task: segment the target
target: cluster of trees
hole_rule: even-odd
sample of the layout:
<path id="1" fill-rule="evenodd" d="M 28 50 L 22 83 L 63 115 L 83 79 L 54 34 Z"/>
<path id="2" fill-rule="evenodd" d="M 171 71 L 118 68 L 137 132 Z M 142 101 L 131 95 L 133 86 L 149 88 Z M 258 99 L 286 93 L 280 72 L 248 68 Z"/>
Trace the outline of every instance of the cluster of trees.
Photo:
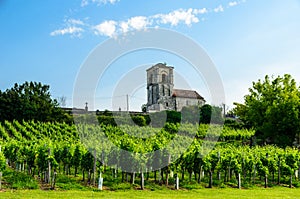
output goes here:
<path id="1" fill-rule="evenodd" d="M 26 82 L 20 85 L 16 83 L 13 87 L 4 91 L 0 91 L 0 121 L 4 121 L 6 120 L 11 121 L 16 120 L 21 121 L 23 120 L 28 121 L 32 120 L 45 122 L 52 121 L 72 123 L 73 122 L 73 118 L 59 107 L 59 104 L 56 99 L 52 99 L 50 93 L 48 85 L 44 85 L 36 82 Z M 139 126 L 145 126 L 149 125 L 162 127 L 166 122 L 175 124 L 183 122 L 194 123 L 200 123 L 205 124 L 212 123 L 223 124 L 222 111 L 221 107 L 212 106 L 207 104 L 203 106 L 198 106 L 184 107 L 181 112 L 171 111 L 166 111 L 155 113 L 151 113 L 131 114 L 129 117 L 127 114 L 115 112 L 113 113 L 107 110 L 102 113 L 98 111 L 96 112 L 98 123 L 106 125 L 112 125 L 114 126 L 122 124 L 127 124 L 131 125 L 135 124 Z M 94 119 L 84 115 L 82 118 L 79 117 L 75 119 L 87 119 L 90 121 Z M 64 102 L 65 98 L 60 100 Z"/>
<path id="2" fill-rule="evenodd" d="M 257 138 L 266 144 L 275 144 L 282 147 L 297 145 L 299 145 L 300 133 L 300 89 L 297 85 L 295 80 L 290 75 L 286 74 L 283 77 L 279 76 L 275 78 L 267 76 L 262 80 L 258 80 L 257 82 L 253 82 L 252 88 L 249 88 L 249 94 L 244 97 L 244 104 L 235 103 L 234 114 L 243 122 L 246 127 L 255 129 Z"/>
<path id="3" fill-rule="evenodd" d="M 48 85 L 44 85 L 40 83 L 34 82 L 26 82 L 20 85 L 16 83 L 13 87 L 4 91 L 0 91 L 0 121 L 9 120 L 7 121 L 20 120 L 33 120 L 46 122 L 47 121 L 64 121 L 69 123 L 72 122 L 72 118 L 61 109 L 57 101 L 52 99 L 50 93 Z"/>
<path id="4" fill-rule="evenodd" d="M 138 113 L 133 113 L 128 114 L 123 112 L 112 112 L 107 110 L 103 112 L 97 111 L 97 119 L 100 124 L 107 125 L 117 126 L 118 125 L 130 125 L 147 126 L 149 125 L 153 127 L 163 127 L 167 123 L 171 123 L 175 124 L 179 123 L 206 124 L 224 124 L 224 119 L 222 115 L 222 107 L 213 106 L 206 104 L 202 106 L 195 106 L 183 107 L 182 111 L 180 112 L 169 110 L 159 112 L 151 113 L 144 113 L 136 114 Z"/>

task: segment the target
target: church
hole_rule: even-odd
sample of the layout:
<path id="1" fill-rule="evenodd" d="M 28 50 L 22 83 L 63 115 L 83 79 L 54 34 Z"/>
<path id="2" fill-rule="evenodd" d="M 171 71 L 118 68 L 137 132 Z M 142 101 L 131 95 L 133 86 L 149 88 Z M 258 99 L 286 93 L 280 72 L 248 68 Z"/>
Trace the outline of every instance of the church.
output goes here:
<path id="1" fill-rule="evenodd" d="M 173 73 L 174 67 L 161 63 L 159 63 L 146 70 L 147 72 L 147 109 L 149 112 L 153 112 L 166 110 L 170 110 L 181 111 L 183 107 L 197 105 L 201 106 L 205 104 L 205 99 L 200 95 L 199 95 L 197 91 L 191 90 L 174 89 L 174 75 Z"/>

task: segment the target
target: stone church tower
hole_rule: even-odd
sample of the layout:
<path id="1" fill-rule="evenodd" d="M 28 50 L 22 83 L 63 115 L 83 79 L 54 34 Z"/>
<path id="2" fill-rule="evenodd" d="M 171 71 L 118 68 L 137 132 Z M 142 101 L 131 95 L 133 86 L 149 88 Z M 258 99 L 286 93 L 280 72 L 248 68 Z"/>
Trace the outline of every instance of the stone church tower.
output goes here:
<path id="1" fill-rule="evenodd" d="M 199 95 L 197 91 L 192 90 L 174 89 L 174 76 L 173 71 L 174 67 L 168 66 L 166 64 L 158 63 L 147 70 L 147 110 L 151 112 L 152 111 L 157 111 L 170 110 L 181 111 L 183 107 L 190 106 L 201 106 L 205 103 L 205 99 Z"/>
<path id="2" fill-rule="evenodd" d="M 173 71 L 174 67 L 168 66 L 165 64 L 159 63 L 146 70 L 148 71 L 147 72 L 147 93 L 148 101 L 147 106 L 149 111 L 153 110 L 154 111 L 158 111 L 170 109 L 174 109 L 174 105 L 172 100 L 173 86 L 174 88 L 173 77 Z"/>

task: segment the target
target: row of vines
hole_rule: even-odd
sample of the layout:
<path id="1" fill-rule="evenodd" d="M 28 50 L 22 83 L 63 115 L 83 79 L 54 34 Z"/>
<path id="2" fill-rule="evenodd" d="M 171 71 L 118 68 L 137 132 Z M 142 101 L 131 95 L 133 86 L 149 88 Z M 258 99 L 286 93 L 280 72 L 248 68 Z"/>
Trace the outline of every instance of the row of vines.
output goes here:
<path id="1" fill-rule="evenodd" d="M 44 123 L 31 121 L 13 122 L 6 121 L 0 124 L 0 159 L 6 159 L 4 163 L 14 169 L 36 177 L 55 188 L 55 184 L 57 175 L 80 175 L 83 181 L 89 184 L 96 185 L 100 176 L 104 173 L 110 172 L 114 178 L 119 178 L 123 181 L 135 182 L 136 175 L 139 174 L 142 190 L 144 186 L 144 180 L 151 180 L 158 183 L 169 185 L 170 178 L 185 182 L 194 180 L 198 183 L 207 183 L 207 187 L 212 187 L 215 182 L 234 182 L 239 189 L 245 184 L 262 184 L 266 187 L 271 183 L 279 184 L 288 180 L 291 188 L 300 165 L 300 156 L 298 150 L 292 148 L 282 149 L 274 146 L 250 147 L 247 143 L 254 134 L 254 130 L 238 130 L 221 127 L 217 125 L 167 124 L 162 128 L 142 127 L 124 125 L 116 127 L 87 124 L 70 125 L 63 123 Z M 0 172 L 6 167 L 1 167 L 1 160 L 0 160 Z"/>

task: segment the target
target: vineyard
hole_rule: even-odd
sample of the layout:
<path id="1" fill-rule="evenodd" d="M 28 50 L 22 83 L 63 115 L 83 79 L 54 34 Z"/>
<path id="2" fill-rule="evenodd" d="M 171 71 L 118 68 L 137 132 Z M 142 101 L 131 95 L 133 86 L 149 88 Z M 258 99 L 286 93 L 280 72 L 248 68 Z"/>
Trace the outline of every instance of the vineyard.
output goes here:
<path id="1" fill-rule="evenodd" d="M 93 189 L 100 188 L 112 190 L 130 186 L 142 189 L 151 189 L 151 187 L 164 186 L 174 188 L 227 187 L 246 188 L 250 186 L 262 186 L 267 187 L 281 184 L 291 187 L 297 187 L 299 182 L 298 173 L 300 162 L 299 150 L 292 148 L 283 149 L 273 146 L 250 146 L 250 141 L 254 134 L 254 130 L 237 130 L 217 125 L 167 124 L 162 128 L 143 127 L 123 125 L 117 127 L 91 124 L 70 125 L 63 123 L 46 123 L 30 121 L 14 122 L 6 121 L 0 124 L 0 170 L 3 174 L 3 184 L 8 188 L 14 188 L 7 176 L 10 171 L 37 181 L 50 189 L 64 189 L 62 179 L 68 182 L 73 182 Z M 36 186 L 30 187 L 23 188 L 37 188 Z"/>

